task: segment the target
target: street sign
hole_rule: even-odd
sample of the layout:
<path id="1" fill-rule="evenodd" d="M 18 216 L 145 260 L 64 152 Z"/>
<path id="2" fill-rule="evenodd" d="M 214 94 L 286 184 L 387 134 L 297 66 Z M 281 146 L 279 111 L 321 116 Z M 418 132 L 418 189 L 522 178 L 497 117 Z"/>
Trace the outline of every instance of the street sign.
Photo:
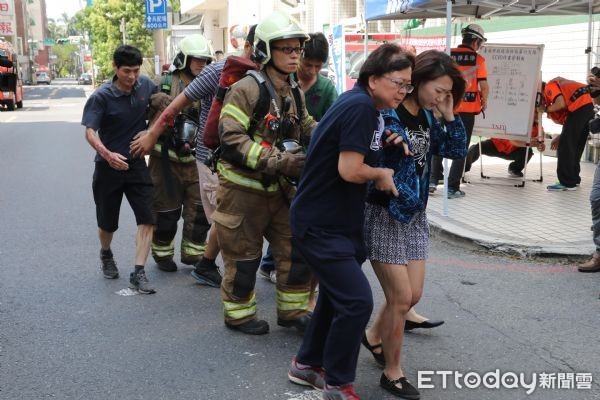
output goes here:
<path id="1" fill-rule="evenodd" d="M 51 38 L 44 38 L 43 42 L 44 46 L 54 46 L 56 43 L 55 39 Z"/>
<path id="2" fill-rule="evenodd" d="M 145 12 L 146 29 L 151 30 L 164 29 L 168 28 L 167 11 L 167 0 L 145 0 Z"/>
<path id="3" fill-rule="evenodd" d="M 0 0 L 0 15 L 5 16 L 13 16 L 14 14 L 14 4 L 13 0 Z"/>

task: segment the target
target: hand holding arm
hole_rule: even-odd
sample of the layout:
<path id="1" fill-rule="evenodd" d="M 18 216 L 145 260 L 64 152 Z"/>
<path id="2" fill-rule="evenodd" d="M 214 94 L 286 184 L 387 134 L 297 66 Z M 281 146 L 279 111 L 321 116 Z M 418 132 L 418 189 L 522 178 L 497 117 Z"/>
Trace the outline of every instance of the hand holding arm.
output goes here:
<path id="1" fill-rule="evenodd" d="M 353 183 L 362 184 L 372 180 L 378 190 L 386 192 L 398 197 L 399 194 L 393 180 L 394 170 L 387 168 L 374 168 L 364 163 L 364 155 L 357 152 L 349 151 L 343 151 L 339 154 L 338 167 L 338 171 L 342 179 L 348 182 Z"/>
<path id="2" fill-rule="evenodd" d="M 110 167 L 117 170 L 127 170 L 129 166 L 126 161 L 127 159 L 126 157 L 116 152 L 112 152 L 106 148 L 102 142 L 94 129 L 87 127 L 85 132 L 86 138 L 88 142 L 98 153 L 102 158 L 106 160 Z"/>

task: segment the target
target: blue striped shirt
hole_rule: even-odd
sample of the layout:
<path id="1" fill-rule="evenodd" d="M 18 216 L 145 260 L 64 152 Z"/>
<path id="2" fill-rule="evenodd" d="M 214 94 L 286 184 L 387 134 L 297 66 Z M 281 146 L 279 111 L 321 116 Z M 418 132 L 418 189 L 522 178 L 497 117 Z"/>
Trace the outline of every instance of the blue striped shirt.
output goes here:
<path id="1" fill-rule="evenodd" d="M 226 60 L 222 60 L 207 65 L 197 77 L 185 88 L 184 93 L 187 98 L 193 101 L 201 101 L 201 107 L 199 121 L 199 127 L 195 151 L 197 160 L 201 162 L 205 161 L 209 153 L 209 149 L 204 144 L 203 139 L 204 129 L 211 106 L 213 98 L 216 94 L 218 83 Z"/>

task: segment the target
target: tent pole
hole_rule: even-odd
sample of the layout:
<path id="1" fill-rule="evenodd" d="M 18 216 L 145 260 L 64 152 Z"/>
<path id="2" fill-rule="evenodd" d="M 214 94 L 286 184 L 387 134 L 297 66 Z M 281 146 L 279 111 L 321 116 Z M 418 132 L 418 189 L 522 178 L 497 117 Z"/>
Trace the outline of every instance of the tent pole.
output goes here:
<path id="1" fill-rule="evenodd" d="M 592 48 L 593 26 L 593 14 L 592 16 L 593 8 L 593 0 L 588 1 L 589 6 L 589 10 L 588 14 L 589 18 L 588 23 L 588 43 L 586 51 L 587 53 L 587 70 L 584 72 L 586 77 L 592 66 Z"/>
<path id="2" fill-rule="evenodd" d="M 444 169 L 443 180 L 444 185 L 443 188 L 443 205 L 442 216 L 446 217 L 449 215 L 448 210 L 448 186 L 449 166 L 448 159 L 444 157 L 443 162 L 443 171 Z M 446 15 L 446 53 L 449 54 L 451 53 L 451 45 L 452 23 L 452 0 L 447 0 Z"/>
<path id="3" fill-rule="evenodd" d="M 368 22 L 366 19 L 366 1 L 368 0 L 364 0 L 363 3 L 363 10 L 365 10 L 365 12 L 363 12 L 364 30 L 364 59 L 366 62 L 366 60 L 368 56 Z"/>

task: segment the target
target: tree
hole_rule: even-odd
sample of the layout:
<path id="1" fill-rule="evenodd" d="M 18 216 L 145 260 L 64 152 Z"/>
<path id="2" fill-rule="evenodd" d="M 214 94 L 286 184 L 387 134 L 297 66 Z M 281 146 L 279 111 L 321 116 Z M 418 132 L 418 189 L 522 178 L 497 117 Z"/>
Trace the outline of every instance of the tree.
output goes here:
<path id="1" fill-rule="evenodd" d="M 137 47 L 145 57 L 153 56 L 153 46 L 152 33 L 145 29 L 145 15 L 144 2 L 137 0 L 94 0 L 93 5 L 79 12 L 75 17 L 75 25 L 79 30 L 89 32 L 93 55 L 95 63 L 99 70 L 100 80 L 112 75 L 112 54 L 117 47 L 122 44 L 122 34 L 119 30 L 121 19 L 125 17 L 126 27 L 127 44 Z"/>
<path id="2" fill-rule="evenodd" d="M 52 51 L 56 57 L 55 66 L 59 76 L 78 75 L 77 67 L 79 60 L 80 55 L 79 52 L 79 46 L 72 44 L 65 44 L 61 45 L 57 45 L 53 46 Z"/>

